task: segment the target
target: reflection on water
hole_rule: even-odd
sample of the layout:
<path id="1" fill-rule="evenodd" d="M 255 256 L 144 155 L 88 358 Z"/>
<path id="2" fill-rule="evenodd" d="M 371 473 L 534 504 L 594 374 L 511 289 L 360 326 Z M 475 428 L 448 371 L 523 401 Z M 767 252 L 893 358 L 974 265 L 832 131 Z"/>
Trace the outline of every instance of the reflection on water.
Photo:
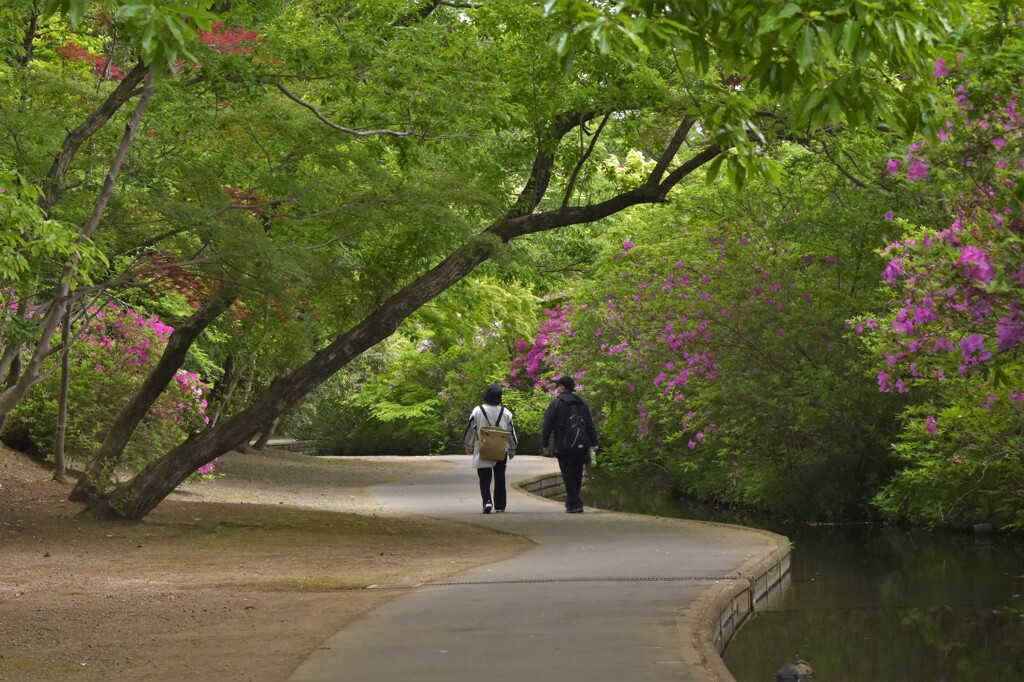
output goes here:
<path id="1" fill-rule="evenodd" d="M 598 474 L 588 484 L 584 500 L 597 507 L 683 518 L 723 521 L 765 528 L 787 535 L 794 543 L 791 581 L 782 598 L 744 625 L 726 653 L 726 662 L 738 682 L 770 682 L 781 665 L 802 658 L 813 664 L 815 682 L 1024 682 L 1024 545 L 1001 539 L 981 544 L 968 536 L 918 533 L 868 526 L 824 527 L 778 527 L 753 517 L 724 517 L 683 502 L 652 486 L 614 480 Z"/>

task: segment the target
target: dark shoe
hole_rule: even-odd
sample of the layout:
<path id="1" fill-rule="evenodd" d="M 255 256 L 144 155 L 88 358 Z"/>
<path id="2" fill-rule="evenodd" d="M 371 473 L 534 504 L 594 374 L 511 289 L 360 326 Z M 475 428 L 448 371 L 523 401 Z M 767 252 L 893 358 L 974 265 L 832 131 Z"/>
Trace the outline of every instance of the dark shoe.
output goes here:
<path id="1" fill-rule="evenodd" d="M 570 508 L 566 510 L 566 513 L 570 513 L 575 514 L 582 513 L 584 512 L 584 508 L 581 504 L 580 506 Z"/>
<path id="2" fill-rule="evenodd" d="M 506 510 L 502 508 L 500 509 L 494 509 L 495 513 L 504 513 Z"/>
<path id="3" fill-rule="evenodd" d="M 485 502 L 483 508 L 483 513 L 486 514 L 490 514 L 492 510 L 493 506 L 491 502 Z"/>

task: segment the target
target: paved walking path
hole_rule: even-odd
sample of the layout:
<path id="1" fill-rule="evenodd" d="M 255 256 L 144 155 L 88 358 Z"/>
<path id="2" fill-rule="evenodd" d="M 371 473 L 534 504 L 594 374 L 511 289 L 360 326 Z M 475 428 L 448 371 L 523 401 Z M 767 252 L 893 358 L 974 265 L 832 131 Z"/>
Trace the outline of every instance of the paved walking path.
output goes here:
<path id="1" fill-rule="evenodd" d="M 598 511 L 588 508 L 584 514 L 567 515 L 561 502 L 542 499 L 510 488 L 507 514 L 481 514 L 477 479 L 467 456 L 442 457 L 456 464 L 450 471 L 372 488 L 381 503 L 400 511 L 479 524 L 531 538 L 537 546 L 511 559 L 470 570 L 441 582 L 401 588 L 402 594 L 326 640 L 288 679 L 292 682 L 616 682 L 716 679 L 702 662 L 693 634 L 699 608 L 738 572 L 749 568 L 776 550 L 785 538 L 738 527 Z M 508 466 L 509 483 L 558 472 L 553 459 L 519 456 Z"/>

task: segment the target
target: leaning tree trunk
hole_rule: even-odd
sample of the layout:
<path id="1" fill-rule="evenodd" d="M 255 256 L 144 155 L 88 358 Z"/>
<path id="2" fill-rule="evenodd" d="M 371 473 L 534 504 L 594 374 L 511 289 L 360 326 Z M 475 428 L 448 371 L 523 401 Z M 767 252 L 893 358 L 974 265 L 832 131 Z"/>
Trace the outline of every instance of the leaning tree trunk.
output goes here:
<path id="1" fill-rule="evenodd" d="M 183 364 L 189 350 L 194 342 L 206 328 L 234 303 L 237 297 L 237 291 L 229 285 L 222 285 L 206 303 L 172 332 L 162 355 L 143 383 L 134 394 L 115 419 L 98 451 L 89 462 L 70 495 L 72 501 L 89 501 L 95 499 L 107 485 L 109 474 L 121 459 L 125 448 L 133 433 Z"/>
<path id="2" fill-rule="evenodd" d="M 395 332 L 400 322 L 425 303 L 437 296 L 470 272 L 489 255 L 490 246 L 464 246 L 439 265 L 394 295 L 359 325 L 337 338 L 289 376 L 276 380 L 260 399 L 244 410 L 211 429 L 188 439 L 148 466 L 136 476 L 95 501 L 86 511 L 88 516 L 104 519 L 142 519 L 150 512 L 187 477 L 222 454 L 248 444 L 261 427 L 285 412 L 337 371 L 364 352 Z"/>
<path id="3" fill-rule="evenodd" d="M 392 296 L 355 327 L 339 336 L 291 375 L 273 382 L 268 390 L 248 408 L 214 428 L 190 438 L 152 463 L 136 476 L 97 500 L 84 512 L 89 516 L 102 519 L 142 519 L 192 473 L 221 455 L 249 443 L 260 427 L 282 414 L 328 378 L 362 353 L 395 332 L 399 324 L 416 310 L 462 279 L 491 255 L 496 242 L 482 239 L 462 246 L 446 259 Z M 535 198 L 513 215 L 492 225 L 484 232 L 505 243 L 514 238 L 566 226 L 594 222 L 636 205 L 663 202 L 669 191 L 691 173 L 723 152 L 716 144 L 708 146 L 668 173 L 668 168 L 678 152 L 693 121 L 688 117 L 682 123 L 645 183 L 599 204 L 578 207 L 566 206 L 540 214 L 529 213 L 544 195 L 549 175 L 551 158 L 535 165 L 532 179 L 525 188 Z"/>

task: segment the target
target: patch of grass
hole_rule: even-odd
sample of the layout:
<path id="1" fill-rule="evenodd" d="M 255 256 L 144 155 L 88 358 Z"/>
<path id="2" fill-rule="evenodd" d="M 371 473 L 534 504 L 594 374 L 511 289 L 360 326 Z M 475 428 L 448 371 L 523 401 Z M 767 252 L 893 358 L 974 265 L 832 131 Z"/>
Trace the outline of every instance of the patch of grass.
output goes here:
<path id="1" fill-rule="evenodd" d="M 45 661 L 34 659 L 0 657 L 0 680 L 67 679 L 83 672 L 83 666 L 65 662 Z"/>
<path id="2" fill-rule="evenodd" d="M 333 576 L 306 576 L 285 578 L 262 584 L 271 589 L 281 589 L 299 591 L 311 591 L 315 592 L 328 591 L 345 591 L 365 589 L 369 584 L 365 581 L 356 581 L 349 577 Z"/>

